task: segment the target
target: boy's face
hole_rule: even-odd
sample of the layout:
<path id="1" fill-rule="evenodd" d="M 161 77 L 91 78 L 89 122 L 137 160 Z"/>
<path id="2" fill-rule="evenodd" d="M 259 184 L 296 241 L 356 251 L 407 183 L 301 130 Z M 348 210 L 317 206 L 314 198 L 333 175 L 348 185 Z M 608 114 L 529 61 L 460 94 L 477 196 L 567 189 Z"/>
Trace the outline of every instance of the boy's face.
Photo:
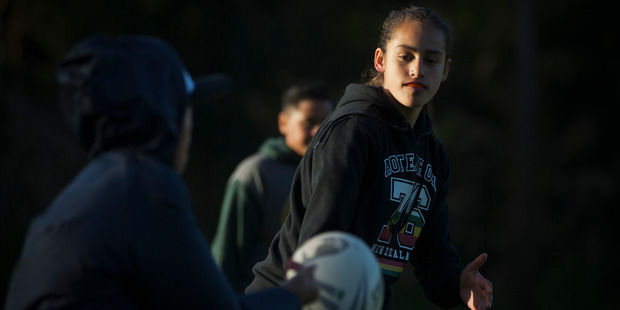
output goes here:
<path id="1" fill-rule="evenodd" d="M 299 155 L 303 156 L 320 125 L 328 115 L 333 110 L 331 102 L 326 100 L 304 99 L 299 102 L 297 108 L 289 108 L 279 113 L 278 124 L 280 132 L 285 138 L 286 145 Z"/>
<path id="2" fill-rule="evenodd" d="M 387 44 L 385 52 L 379 48 L 375 51 L 375 68 L 384 74 L 383 88 L 402 105 L 409 108 L 421 108 L 432 99 L 441 84 L 447 77 L 451 60 L 446 58 L 444 35 L 441 31 L 434 27 L 417 22 L 404 22 L 394 30 L 392 38 Z"/>

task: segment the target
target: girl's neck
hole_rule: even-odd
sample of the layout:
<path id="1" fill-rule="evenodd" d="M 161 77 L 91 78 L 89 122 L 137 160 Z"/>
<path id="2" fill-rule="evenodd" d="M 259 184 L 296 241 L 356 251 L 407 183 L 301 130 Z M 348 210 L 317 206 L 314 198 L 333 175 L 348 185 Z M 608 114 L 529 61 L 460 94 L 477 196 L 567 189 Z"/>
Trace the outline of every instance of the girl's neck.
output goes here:
<path id="1" fill-rule="evenodd" d="M 415 107 L 411 108 L 404 105 L 394 98 L 391 93 L 387 89 L 383 89 L 384 93 L 386 94 L 390 101 L 404 117 L 407 120 L 411 127 L 415 127 L 414 126 L 422 109 L 422 107 Z"/>

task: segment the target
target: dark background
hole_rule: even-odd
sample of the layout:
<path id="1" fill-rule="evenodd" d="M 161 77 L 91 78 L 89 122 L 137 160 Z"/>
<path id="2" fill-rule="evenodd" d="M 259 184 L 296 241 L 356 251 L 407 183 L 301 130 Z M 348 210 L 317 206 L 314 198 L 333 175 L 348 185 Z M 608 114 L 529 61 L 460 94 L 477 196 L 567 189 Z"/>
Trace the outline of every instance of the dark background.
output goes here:
<path id="1" fill-rule="evenodd" d="M 450 76 L 434 100 L 436 128 L 452 159 L 451 194 L 451 228 L 455 245 L 459 248 L 465 263 L 486 251 L 490 258 L 480 271 L 495 283 L 494 309 L 612 309 L 615 304 L 619 272 L 614 246 L 617 242 L 613 209 L 618 206 L 620 164 L 614 114 L 620 98 L 617 58 L 619 39 L 616 13 L 602 2 L 579 0 L 472 1 L 415 1 L 436 11 L 452 24 L 456 37 Z M 235 80 L 234 92 L 214 105 L 196 107 L 194 143 L 188 170 L 184 177 L 192 195 L 199 222 L 209 242 L 215 231 L 224 184 L 237 163 L 255 150 L 263 139 L 277 134 L 276 119 L 281 91 L 298 79 L 319 78 L 329 83 L 333 100 L 337 101 L 348 83 L 361 81 L 362 74 L 371 64 L 381 23 L 390 11 L 407 2 L 395 1 L 218 1 L 178 0 L 96 1 L 0 0 L 0 304 L 4 303 L 8 280 L 30 219 L 42 211 L 87 161 L 68 130 L 57 103 L 54 69 L 73 43 L 94 31 L 105 34 L 145 34 L 161 36 L 176 47 L 193 76 L 211 72 L 225 72 Z M 436 309 L 422 295 L 409 271 L 396 288 L 396 309 Z"/>

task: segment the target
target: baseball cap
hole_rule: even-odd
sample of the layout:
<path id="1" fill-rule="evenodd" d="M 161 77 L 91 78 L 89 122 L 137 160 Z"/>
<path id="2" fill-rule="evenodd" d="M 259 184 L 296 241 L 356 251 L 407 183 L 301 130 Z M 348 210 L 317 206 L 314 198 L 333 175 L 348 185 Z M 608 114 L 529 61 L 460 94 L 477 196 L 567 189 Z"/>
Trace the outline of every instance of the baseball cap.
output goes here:
<path id="1" fill-rule="evenodd" d="M 227 75 L 220 73 L 215 73 L 199 77 L 197 80 L 194 80 L 188 72 L 184 69 L 183 76 L 186 86 L 186 90 L 194 102 L 212 101 L 228 94 L 232 87 L 232 80 Z"/>
<path id="2" fill-rule="evenodd" d="M 145 66 L 157 66 L 161 68 L 168 67 L 182 75 L 187 95 L 196 102 L 211 101 L 219 98 L 228 93 L 232 87 L 232 80 L 224 73 L 214 73 L 201 76 L 195 79 L 189 74 L 175 49 L 169 43 L 158 37 L 141 35 L 109 36 L 95 34 L 84 39 L 75 44 L 64 58 L 57 72 L 57 79 L 60 84 L 69 83 L 76 85 L 81 81 L 90 78 L 97 74 L 101 74 L 101 68 L 94 70 L 97 61 L 112 60 L 116 63 L 108 62 L 105 66 L 107 70 L 128 76 L 133 73 L 139 75 Z"/>
<path id="3" fill-rule="evenodd" d="M 59 87 L 60 103 L 72 128 L 89 154 L 94 155 L 109 149 L 138 149 L 151 148 L 155 145 L 172 141 L 178 136 L 183 116 L 188 105 L 192 103 L 214 102 L 231 90 L 233 83 L 227 75 L 222 73 L 206 74 L 194 79 L 185 67 L 174 47 L 163 39 L 152 36 L 135 35 L 111 36 L 96 34 L 77 41 L 62 60 L 56 71 L 56 76 Z"/>

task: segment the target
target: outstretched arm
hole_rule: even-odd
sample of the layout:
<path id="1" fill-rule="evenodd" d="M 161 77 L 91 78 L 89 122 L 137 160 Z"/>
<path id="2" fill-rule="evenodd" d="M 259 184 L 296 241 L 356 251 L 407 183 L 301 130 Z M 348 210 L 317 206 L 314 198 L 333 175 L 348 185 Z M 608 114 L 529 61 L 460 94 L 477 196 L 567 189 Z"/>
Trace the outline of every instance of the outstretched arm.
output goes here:
<path id="1" fill-rule="evenodd" d="M 482 310 L 492 307 L 493 293 L 492 283 L 481 275 L 478 270 L 484 264 L 487 259 L 488 255 L 483 253 L 470 263 L 465 268 L 461 274 L 460 290 L 460 294 L 463 301 L 471 310 Z"/>

